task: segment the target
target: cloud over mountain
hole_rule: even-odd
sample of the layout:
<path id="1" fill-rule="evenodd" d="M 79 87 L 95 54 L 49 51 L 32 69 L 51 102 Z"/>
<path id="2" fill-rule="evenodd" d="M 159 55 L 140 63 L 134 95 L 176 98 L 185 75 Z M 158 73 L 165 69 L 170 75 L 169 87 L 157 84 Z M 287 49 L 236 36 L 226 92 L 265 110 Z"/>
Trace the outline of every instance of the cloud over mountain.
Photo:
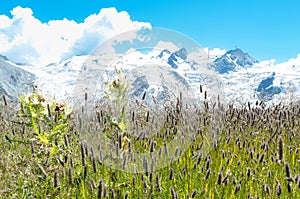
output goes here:
<path id="1" fill-rule="evenodd" d="M 19 6 L 10 11 L 12 16 L 0 15 L 0 53 L 5 55 L 10 59 L 16 62 L 23 63 L 28 63 L 41 66 L 68 58 L 75 55 L 80 55 L 88 53 L 104 40 L 126 31 L 137 29 L 144 27 L 151 27 L 150 23 L 134 21 L 132 20 L 127 12 L 123 11 L 119 12 L 114 8 L 109 8 L 101 9 L 99 13 L 88 16 L 82 23 L 78 23 L 72 20 L 65 19 L 61 20 L 52 20 L 45 23 L 34 17 L 33 11 L 29 8 L 23 8 Z"/>

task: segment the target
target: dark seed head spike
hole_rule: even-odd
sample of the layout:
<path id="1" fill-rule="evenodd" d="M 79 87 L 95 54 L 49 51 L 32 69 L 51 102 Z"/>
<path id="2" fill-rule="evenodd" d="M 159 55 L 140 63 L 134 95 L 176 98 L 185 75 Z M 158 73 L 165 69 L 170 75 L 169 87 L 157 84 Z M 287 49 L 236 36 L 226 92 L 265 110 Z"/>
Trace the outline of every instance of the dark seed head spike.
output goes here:
<path id="1" fill-rule="evenodd" d="M 145 100 L 146 95 L 146 91 L 145 91 L 142 97 L 142 100 Z"/>
<path id="2" fill-rule="evenodd" d="M 7 106 L 7 101 L 5 95 L 3 95 L 3 101 L 5 106 Z"/>

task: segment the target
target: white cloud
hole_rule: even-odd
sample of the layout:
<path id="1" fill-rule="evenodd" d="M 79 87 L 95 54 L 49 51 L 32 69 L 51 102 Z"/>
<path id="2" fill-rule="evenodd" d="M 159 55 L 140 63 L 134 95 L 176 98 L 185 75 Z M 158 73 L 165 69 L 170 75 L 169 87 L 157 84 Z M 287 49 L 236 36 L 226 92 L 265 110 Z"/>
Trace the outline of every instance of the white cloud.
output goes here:
<path id="1" fill-rule="evenodd" d="M 180 48 L 173 43 L 171 42 L 159 41 L 155 47 L 157 49 L 163 50 L 166 49 L 172 52 L 179 50 Z"/>
<path id="2" fill-rule="evenodd" d="M 214 59 L 221 56 L 225 54 L 227 50 L 226 49 L 214 48 L 213 49 L 205 48 L 203 49 L 207 52 L 206 53 L 210 54 L 209 55 L 209 57 Z"/>
<path id="3" fill-rule="evenodd" d="M 28 63 L 36 65 L 45 65 L 51 63 L 60 61 L 62 59 L 75 55 L 87 54 L 100 43 L 109 38 L 126 31 L 138 29 L 145 27 L 152 27 L 149 23 L 134 21 L 131 20 L 129 14 L 124 11 L 119 12 L 114 8 L 109 8 L 101 9 L 99 13 L 88 16 L 83 23 L 78 23 L 72 20 L 65 19 L 61 20 L 52 20 L 46 23 L 42 23 L 39 19 L 35 18 L 31 9 L 18 6 L 11 11 L 12 19 L 5 15 L 0 15 L 0 53 L 5 55 L 15 62 Z"/>
<path id="4" fill-rule="evenodd" d="M 8 18 L 6 15 L 0 15 L 0 28 L 4 28 L 10 25 L 11 24 L 11 20 L 10 22 L 9 16 Z"/>
<path id="5" fill-rule="evenodd" d="M 280 64 L 278 64 L 279 67 L 283 65 L 292 66 L 300 66 L 300 54 L 298 54 L 296 58 L 292 58 L 287 61 L 287 62 Z"/>

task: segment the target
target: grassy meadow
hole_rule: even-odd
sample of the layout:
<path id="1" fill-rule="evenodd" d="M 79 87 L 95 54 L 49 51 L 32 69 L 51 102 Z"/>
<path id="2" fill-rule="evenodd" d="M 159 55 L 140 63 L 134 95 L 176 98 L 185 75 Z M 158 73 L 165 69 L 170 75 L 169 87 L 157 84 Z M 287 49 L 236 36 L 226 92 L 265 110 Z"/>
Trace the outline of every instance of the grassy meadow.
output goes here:
<path id="1" fill-rule="evenodd" d="M 163 147 L 165 141 L 172 142 L 173 137 L 180 132 L 186 133 L 195 132 L 187 149 L 183 151 L 162 168 L 153 169 L 148 161 L 146 172 L 128 172 L 108 166 L 89 146 L 80 139 L 80 129 L 76 118 L 80 118 L 80 113 L 69 111 L 66 104 L 50 101 L 34 91 L 31 95 L 20 96 L 20 103 L 16 105 L 10 104 L 4 97 L 0 104 L 0 198 L 154 198 L 211 198 L 300 198 L 300 105 L 291 103 L 268 106 L 261 102 L 249 103 L 242 107 L 237 108 L 231 105 L 222 106 L 222 124 L 217 130 L 218 138 L 205 153 L 202 149 L 206 137 L 210 135 L 213 125 L 214 104 L 203 102 L 204 106 L 194 107 L 191 115 L 179 105 L 180 100 L 171 104 L 169 108 L 165 108 L 157 117 L 146 107 L 137 110 L 123 109 L 118 120 L 114 121 L 101 105 L 95 111 L 97 118 L 94 122 L 98 124 L 98 130 L 112 141 L 117 143 L 119 153 L 126 151 L 148 151 L 160 153 L 159 151 L 168 152 Z M 137 136 L 144 128 L 151 136 Z M 89 129 L 87 125 L 83 128 Z"/>

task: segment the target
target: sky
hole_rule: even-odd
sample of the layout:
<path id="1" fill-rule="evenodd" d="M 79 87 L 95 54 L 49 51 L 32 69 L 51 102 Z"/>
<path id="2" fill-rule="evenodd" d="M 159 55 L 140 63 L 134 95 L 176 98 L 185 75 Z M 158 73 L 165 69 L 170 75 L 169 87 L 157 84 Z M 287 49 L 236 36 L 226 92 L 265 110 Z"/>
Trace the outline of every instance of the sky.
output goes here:
<path id="1" fill-rule="evenodd" d="M 45 64 L 74 55 L 87 52 L 93 48 L 93 43 L 100 42 L 115 34 L 144 26 L 151 27 L 168 28 L 182 33 L 195 40 L 200 46 L 221 51 L 240 48 L 260 61 L 274 59 L 278 63 L 285 62 L 292 58 L 296 58 L 300 51 L 300 17 L 299 13 L 300 1 L 296 0 L 225 0 L 204 0 L 159 0 L 80 0 L 66 1 L 56 0 L 47 1 L 31 0 L 0 0 L 0 53 L 18 62 L 28 62 Z M 83 45 L 87 46 L 84 50 Z"/>

